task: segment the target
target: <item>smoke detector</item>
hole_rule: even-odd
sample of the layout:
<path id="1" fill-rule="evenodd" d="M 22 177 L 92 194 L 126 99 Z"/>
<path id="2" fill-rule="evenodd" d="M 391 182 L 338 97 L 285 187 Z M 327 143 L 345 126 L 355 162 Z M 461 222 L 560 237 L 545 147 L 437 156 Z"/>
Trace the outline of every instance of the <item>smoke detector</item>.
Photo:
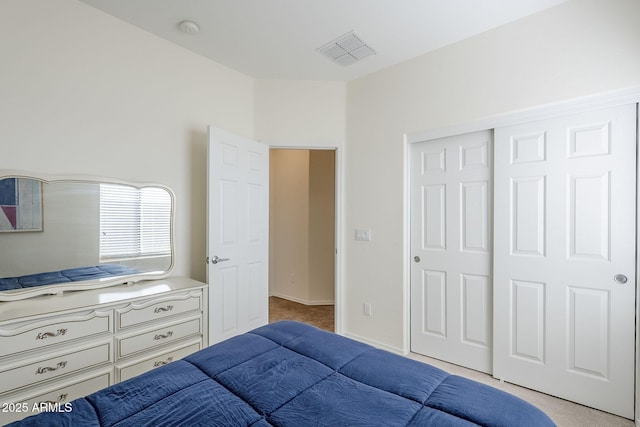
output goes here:
<path id="1" fill-rule="evenodd" d="M 188 20 L 184 20 L 186 21 L 183 21 L 178 24 L 178 28 L 184 33 L 192 35 L 197 34 L 199 31 L 199 27 L 195 22 Z"/>
<path id="2" fill-rule="evenodd" d="M 361 39 L 358 35 L 352 31 L 347 33 L 346 33 L 318 48 L 317 51 L 326 56 L 333 61 L 343 66 L 349 65 L 369 56 L 377 54 L 375 50 L 374 50 Z"/>

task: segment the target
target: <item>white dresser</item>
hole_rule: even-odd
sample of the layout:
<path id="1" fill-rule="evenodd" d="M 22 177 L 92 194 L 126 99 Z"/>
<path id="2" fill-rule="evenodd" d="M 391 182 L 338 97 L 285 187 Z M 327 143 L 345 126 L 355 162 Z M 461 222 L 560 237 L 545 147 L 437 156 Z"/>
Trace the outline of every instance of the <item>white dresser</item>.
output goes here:
<path id="1" fill-rule="evenodd" d="M 34 406 L 38 408 L 41 403 L 59 403 L 59 407 L 72 400 L 186 356 L 208 345 L 207 285 L 191 279 L 177 277 L 94 290 L 80 291 L 16 301 L 0 303 L 0 425 L 32 415 Z"/>

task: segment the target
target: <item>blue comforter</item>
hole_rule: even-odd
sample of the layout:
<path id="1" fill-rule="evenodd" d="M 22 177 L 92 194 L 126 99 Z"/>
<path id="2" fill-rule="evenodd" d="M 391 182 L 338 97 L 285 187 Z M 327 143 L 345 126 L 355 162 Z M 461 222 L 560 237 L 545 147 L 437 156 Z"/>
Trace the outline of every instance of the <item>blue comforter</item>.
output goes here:
<path id="1" fill-rule="evenodd" d="M 11 426 L 257 426 L 439 426 L 554 426 L 553 422 L 537 408 L 513 396 L 488 386 L 461 377 L 450 375 L 441 370 L 301 323 L 285 321 L 263 327 L 202 350 L 180 360 L 74 401 L 70 412 L 46 413 L 30 417 Z"/>
<path id="2" fill-rule="evenodd" d="M 46 285 L 98 279 L 139 273 L 139 271 L 128 267 L 116 264 L 103 264 L 101 265 L 69 269 L 58 271 L 46 272 L 16 277 L 10 277 L 0 278 L 0 291 L 27 288 Z"/>

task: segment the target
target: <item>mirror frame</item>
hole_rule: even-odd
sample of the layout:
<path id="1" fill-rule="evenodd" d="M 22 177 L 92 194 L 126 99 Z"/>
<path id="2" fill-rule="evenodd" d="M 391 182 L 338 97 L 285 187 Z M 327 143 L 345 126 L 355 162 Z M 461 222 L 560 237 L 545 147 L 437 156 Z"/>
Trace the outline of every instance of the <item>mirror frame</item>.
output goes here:
<path id="1" fill-rule="evenodd" d="M 168 187 L 161 184 L 145 182 L 146 183 L 132 182 L 108 177 L 85 175 L 47 174 L 10 170 L 0 170 L 0 179 L 11 178 L 19 178 L 37 180 L 44 184 L 60 182 L 70 183 L 74 182 L 92 184 L 98 184 L 102 183 L 111 184 L 118 184 L 140 189 L 144 187 L 154 187 L 161 188 L 167 191 L 171 199 L 170 232 L 170 241 L 171 261 L 169 267 L 163 273 L 147 272 L 98 279 L 37 286 L 30 288 L 16 289 L 0 291 L 0 303 L 19 300 L 46 295 L 61 295 L 65 292 L 98 289 L 121 285 L 131 284 L 141 281 L 162 279 L 168 277 L 174 268 L 176 259 L 175 248 L 175 216 L 176 200 L 174 192 Z"/>

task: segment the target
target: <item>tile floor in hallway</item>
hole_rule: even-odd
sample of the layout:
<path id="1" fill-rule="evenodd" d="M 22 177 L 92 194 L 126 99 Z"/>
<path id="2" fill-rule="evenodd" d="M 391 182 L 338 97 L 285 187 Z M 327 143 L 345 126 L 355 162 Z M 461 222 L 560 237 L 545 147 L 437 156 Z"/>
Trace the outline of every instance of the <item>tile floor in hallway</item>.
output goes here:
<path id="1" fill-rule="evenodd" d="M 269 321 L 272 323 L 281 320 L 295 320 L 310 324 L 319 328 L 333 332 L 334 330 L 334 305 L 306 305 L 276 297 L 269 297 Z"/>

